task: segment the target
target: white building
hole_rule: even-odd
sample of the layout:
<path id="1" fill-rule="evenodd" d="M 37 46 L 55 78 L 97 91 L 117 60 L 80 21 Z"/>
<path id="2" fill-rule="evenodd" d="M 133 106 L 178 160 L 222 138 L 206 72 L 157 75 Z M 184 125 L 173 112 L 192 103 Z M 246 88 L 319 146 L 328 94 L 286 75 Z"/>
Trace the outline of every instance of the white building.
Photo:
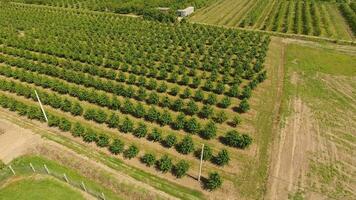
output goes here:
<path id="1" fill-rule="evenodd" d="M 188 7 L 184 9 L 181 9 L 177 10 L 177 15 L 180 17 L 186 17 L 190 15 L 194 12 L 194 7 Z"/>

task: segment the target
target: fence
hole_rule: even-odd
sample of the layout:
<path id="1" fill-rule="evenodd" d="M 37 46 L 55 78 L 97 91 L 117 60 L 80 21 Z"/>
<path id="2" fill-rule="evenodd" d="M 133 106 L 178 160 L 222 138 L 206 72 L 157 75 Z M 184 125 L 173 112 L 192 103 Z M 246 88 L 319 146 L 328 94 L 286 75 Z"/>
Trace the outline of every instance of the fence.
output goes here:
<path id="1" fill-rule="evenodd" d="M 41 165 L 43 166 L 38 165 L 34 166 L 31 162 L 26 165 L 12 166 L 10 165 L 0 170 L 0 182 L 9 178 L 12 176 L 20 175 L 25 174 L 38 174 L 47 175 L 56 178 L 56 179 L 66 183 L 78 189 L 82 190 L 92 196 L 100 200 L 106 200 L 106 198 L 103 192 L 98 192 L 92 189 L 86 185 L 84 181 L 80 181 L 72 179 L 65 173 L 59 173 L 54 170 L 53 170 L 45 164 Z"/>

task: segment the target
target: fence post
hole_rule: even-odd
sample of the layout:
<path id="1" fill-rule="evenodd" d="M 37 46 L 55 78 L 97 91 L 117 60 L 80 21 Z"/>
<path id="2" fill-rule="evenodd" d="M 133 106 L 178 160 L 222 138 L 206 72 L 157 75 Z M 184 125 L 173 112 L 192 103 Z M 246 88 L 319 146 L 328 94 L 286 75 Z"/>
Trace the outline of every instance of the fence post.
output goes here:
<path id="1" fill-rule="evenodd" d="M 44 166 L 44 167 L 48 175 L 49 173 L 50 175 L 50 172 L 45 163 Z"/>
<path id="2" fill-rule="evenodd" d="M 33 165 L 32 164 L 31 162 L 30 165 L 30 166 L 33 172 L 37 172 L 36 171 Z"/>
<path id="3" fill-rule="evenodd" d="M 106 200 L 104 193 L 102 191 L 101 195 L 102 193 L 102 199 L 105 200 Z"/>
<path id="4" fill-rule="evenodd" d="M 83 188 L 86 193 L 87 191 L 87 190 L 83 181 L 81 183 Z"/>
<path id="5" fill-rule="evenodd" d="M 63 175 L 66 182 L 69 183 L 69 181 L 65 173 Z"/>
<path id="6" fill-rule="evenodd" d="M 13 175 L 17 175 L 16 174 L 14 170 L 11 165 L 9 165 L 9 169 L 12 171 Z"/>

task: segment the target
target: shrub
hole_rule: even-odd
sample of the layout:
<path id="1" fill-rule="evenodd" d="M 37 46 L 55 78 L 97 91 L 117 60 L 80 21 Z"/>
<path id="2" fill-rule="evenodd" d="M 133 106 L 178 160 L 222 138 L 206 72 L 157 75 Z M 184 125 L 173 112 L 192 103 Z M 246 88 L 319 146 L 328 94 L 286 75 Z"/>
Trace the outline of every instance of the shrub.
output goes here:
<path id="1" fill-rule="evenodd" d="M 183 114 L 179 114 L 176 118 L 172 125 L 172 129 L 173 128 L 177 130 L 183 129 L 185 125 L 185 115 Z"/>
<path id="2" fill-rule="evenodd" d="M 70 131 L 71 129 L 71 122 L 64 118 L 61 118 L 60 121 L 59 125 L 59 129 L 63 131 Z"/>
<path id="3" fill-rule="evenodd" d="M 166 147 L 170 148 L 174 146 L 175 145 L 177 141 L 177 137 L 173 134 L 169 134 L 169 136 L 168 134 L 163 142 L 163 145 Z"/>
<path id="4" fill-rule="evenodd" d="M 132 132 L 133 130 L 133 122 L 127 117 L 125 117 L 125 118 L 119 128 L 120 128 L 120 131 L 124 133 Z"/>
<path id="5" fill-rule="evenodd" d="M 77 101 L 72 107 L 71 112 L 70 110 L 71 114 L 73 114 L 75 116 L 81 116 L 83 113 L 83 109 Z"/>
<path id="6" fill-rule="evenodd" d="M 199 113 L 199 116 L 202 118 L 208 118 L 212 115 L 213 111 L 212 107 L 209 105 L 204 105 L 201 109 Z"/>
<path id="7" fill-rule="evenodd" d="M 168 125 L 172 123 L 172 118 L 169 112 L 167 111 L 169 110 L 164 110 L 160 117 L 158 121 L 159 121 L 160 125 L 163 126 Z"/>
<path id="8" fill-rule="evenodd" d="M 239 115 L 235 115 L 237 116 L 234 116 L 231 122 L 231 124 L 234 128 L 235 127 L 240 124 L 242 120 L 240 116 Z"/>
<path id="9" fill-rule="evenodd" d="M 153 165 L 155 163 L 156 159 L 155 155 L 153 154 L 147 153 L 141 157 L 141 162 L 142 162 L 148 166 L 149 167 Z"/>
<path id="10" fill-rule="evenodd" d="M 244 99 L 240 102 L 239 109 L 239 111 L 242 113 L 246 113 L 250 108 L 250 106 L 246 98 Z"/>
<path id="11" fill-rule="evenodd" d="M 97 146 L 101 147 L 105 147 L 109 145 L 109 137 L 106 135 L 103 134 L 99 135 L 99 136 L 96 142 Z"/>
<path id="12" fill-rule="evenodd" d="M 213 119 L 216 123 L 220 123 L 220 124 L 226 121 L 227 119 L 226 113 L 223 111 L 219 111 L 213 118 Z"/>
<path id="13" fill-rule="evenodd" d="M 59 118 L 56 116 L 52 115 L 48 115 L 48 126 L 53 127 L 58 127 L 60 123 L 60 118 Z"/>
<path id="14" fill-rule="evenodd" d="M 180 178 L 186 175 L 187 171 L 188 171 L 190 166 L 188 162 L 183 160 L 179 161 L 175 166 L 174 164 L 173 170 L 173 174 L 178 178 Z"/>
<path id="15" fill-rule="evenodd" d="M 88 143 L 93 142 L 95 142 L 97 140 L 97 136 L 96 132 L 91 129 L 88 128 L 86 131 L 84 137 L 83 135 L 83 140 Z"/>
<path id="16" fill-rule="evenodd" d="M 134 130 L 133 135 L 139 138 L 145 137 L 147 133 L 147 126 L 143 123 L 140 122 L 138 125 L 138 127 Z"/>
<path id="17" fill-rule="evenodd" d="M 230 98 L 225 96 L 219 103 L 218 106 L 222 108 L 226 108 L 230 106 L 231 104 L 231 99 Z"/>
<path id="18" fill-rule="evenodd" d="M 220 176 L 217 172 L 212 172 L 214 173 L 210 173 L 208 178 L 206 182 L 205 183 L 205 188 L 212 191 L 213 190 L 217 189 L 217 188 L 221 187 L 222 183 L 222 180 Z"/>
<path id="19" fill-rule="evenodd" d="M 139 150 L 135 145 L 131 145 L 129 148 L 124 151 L 124 157 L 130 159 L 134 158 L 135 157 L 136 157 L 139 152 Z"/>
<path id="20" fill-rule="evenodd" d="M 177 146 L 177 148 L 176 146 L 178 152 L 184 154 L 188 154 L 194 151 L 194 144 L 192 138 L 188 135 L 186 136 L 182 139 L 182 140 Z"/>
<path id="21" fill-rule="evenodd" d="M 171 158 L 168 157 L 168 155 L 165 155 L 160 158 L 162 159 L 157 160 L 156 164 L 156 168 L 164 173 L 165 173 L 171 170 L 173 165 L 172 162 Z"/>
<path id="22" fill-rule="evenodd" d="M 155 142 L 160 142 L 162 139 L 162 133 L 156 128 L 155 127 L 149 135 L 148 134 L 148 139 Z"/>
<path id="23" fill-rule="evenodd" d="M 110 128 L 118 128 L 119 126 L 119 116 L 118 116 L 114 113 L 112 113 L 110 117 L 108 119 L 106 123 L 107 123 Z"/>
<path id="24" fill-rule="evenodd" d="M 237 131 L 233 130 L 226 133 L 225 138 L 224 136 L 223 141 L 226 145 L 234 147 L 243 149 L 248 147 L 252 142 L 252 138 L 249 136 L 245 134 L 240 135 Z"/>
<path id="25" fill-rule="evenodd" d="M 116 155 L 123 152 L 124 148 L 124 144 L 121 140 L 117 139 L 114 139 L 113 143 L 109 146 L 109 151 L 114 154 Z"/>
<path id="26" fill-rule="evenodd" d="M 71 131 L 71 132 L 74 137 L 78 137 L 83 135 L 85 131 L 84 127 L 78 122 L 76 122 L 73 127 Z"/>
<path id="27" fill-rule="evenodd" d="M 218 155 L 213 158 L 213 162 L 218 165 L 221 166 L 223 166 L 229 163 L 230 159 L 228 151 L 226 149 L 222 149 L 218 154 Z"/>
<path id="28" fill-rule="evenodd" d="M 205 126 L 200 132 L 200 136 L 206 139 L 211 139 L 215 137 L 216 137 L 217 128 L 214 122 L 213 121 L 209 121 Z"/>
<path id="29" fill-rule="evenodd" d="M 212 150 L 208 145 L 204 145 L 203 158 L 204 161 L 210 160 L 212 157 Z M 195 156 L 200 159 L 201 157 L 201 149 L 197 149 L 195 152 Z"/>
<path id="30" fill-rule="evenodd" d="M 200 125 L 198 121 L 195 117 L 192 117 L 192 118 L 186 121 L 184 127 L 185 130 L 189 133 L 190 133 L 194 134 L 198 132 L 200 128 Z"/>

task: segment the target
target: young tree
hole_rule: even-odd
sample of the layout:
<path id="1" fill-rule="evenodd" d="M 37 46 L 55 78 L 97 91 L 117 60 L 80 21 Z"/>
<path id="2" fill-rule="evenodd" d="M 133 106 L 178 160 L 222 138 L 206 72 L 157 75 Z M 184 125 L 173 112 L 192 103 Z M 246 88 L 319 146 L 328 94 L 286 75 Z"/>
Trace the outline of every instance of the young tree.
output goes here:
<path id="1" fill-rule="evenodd" d="M 218 82 L 215 88 L 215 92 L 218 94 L 223 94 L 225 90 L 225 84 L 222 82 Z"/>
<path id="2" fill-rule="evenodd" d="M 187 131 L 189 133 L 194 134 L 198 132 L 200 128 L 200 125 L 198 121 L 195 117 L 193 117 L 188 120 L 186 122 L 184 126 L 185 131 Z"/>
<path id="3" fill-rule="evenodd" d="M 106 122 L 107 118 L 107 114 L 102 110 L 97 110 L 95 115 L 94 120 L 99 123 L 102 123 Z"/>
<path id="4" fill-rule="evenodd" d="M 120 128 L 120 131 L 124 133 L 132 132 L 133 130 L 133 126 L 134 126 L 132 121 L 127 117 L 125 117 L 122 123 L 119 128 Z"/>
<path id="5" fill-rule="evenodd" d="M 119 110 L 121 105 L 121 102 L 118 100 L 116 95 L 112 97 L 111 101 L 110 108 L 114 110 Z"/>
<path id="6" fill-rule="evenodd" d="M 243 149 L 249 146 L 252 142 L 252 138 L 249 136 L 245 134 L 240 135 L 237 131 L 233 130 L 226 133 L 224 139 L 223 137 L 223 141 L 226 145 L 234 147 Z"/>
<path id="7" fill-rule="evenodd" d="M 109 138 L 108 136 L 104 134 L 100 134 L 96 142 L 97 146 L 102 147 L 107 147 L 109 144 Z"/>
<path id="8" fill-rule="evenodd" d="M 233 84 L 235 85 L 231 86 L 227 94 L 231 97 L 238 97 L 239 95 L 239 88 L 238 84 Z"/>
<path id="9" fill-rule="evenodd" d="M 148 140 L 155 142 L 160 142 L 162 139 L 162 135 L 161 131 L 156 128 L 154 128 L 150 134 L 148 136 Z"/>
<path id="10" fill-rule="evenodd" d="M 150 104 L 157 105 L 159 102 L 159 97 L 157 93 L 155 92 L 151 92 L 146 101 L 149 105 Z"/>
<path id="11" fill-rule="evenodd" d="M 155 163 L 156 159 L 155 155 L 150 153 L 147 153 L 141 157 L 141 163 L 142 161 L 145 165 L 146 163 L 146 166 L 150 167 Z"/>
<path id="12" fill-rule="evenodd" d="M 210 160 L 211 159 L 213 155 L 212 154 L 212 150 L 208 145 L 204 145 L 203 158 L 204 161 Z M 201 157 L 201 149 L 197 149 L 195 152 L 195 156 L 200 159 Z"/>
<path id="13" fill-rule="evenodd" d="M 240 116 L 239 115 L 235 115 L 237 116 L 234 116 L 231 122 L 231 124 L 234 128 L 235 127 L 240 124 L 242 120 Z"/>
<path id="14" fill-rule="evenodd" d="M 94 120 L 96 113 L 94 109 L 87 109 L 84 114 L 84 118 L 87 120 Z"/>
<path id="15" fill-rule="evenodd" d="M 114 154 L 116 155 L 122 153 L 124 149 L 124 144 L 121 140 L 117 139 L 114 139 L 113 143 L 109 146 L 109 151 Z"/>
<path id="16" fill-rule="evenodd" d="M 173 173 L 177 178 L 181 178 L 186 175 L 187 171 L 188 171 L 190 166 L 188 162 L 184 160 L 179 161 L 176 165 L 174 165 L 173 169 Z"/>
<path id="17" fill-rule="evenodd" d="M 129 148 L 124 151 L 124 157 L 130 159 L 131 159 L 137 156 L 139 152 L 139 150 L 135 145 L 131 145 Z"/>
<path id="18" fill-rule="evenodd" d="M 202 101 L 204 98 L 204 94 L 202 90 L 200 89 L 198 89 L 195 94 L 194 97 L 195 100 L 198 101 Z"/>
<path id="19" fill-rule="evenodd" d="M 168 155 L 165 155 L 160 158 L 162 159 L 157 160 L 156 164 L 156 168 L 164 173 L 165 173 L 171 170 L 173 165 L 172 162 L 171 158 L 168 157 Z"/>
<path id="20" fill-rule="evenodd" d="M 178 144 L 176 148 L 178 152 L 184 154 L 188 154 L 194 151 L 194 144 L 192 138 L 188 135 L 184 137 L 182 141 Z"/>
<path id="21" fill-rule="evenodd" d="M 199 108 L 193 100 L 190 100 L 187 104 L 185 109 L 185 113 L 189 115 L 193 115 L 197 113 L 199 109 Z"/>
<path id="22" fill-rule="evenodd" d="M 183 114 L 179 114 L 176 118 L 174 122 L 172 124 L 172 128 L 177 129 L 175 130 L 179 130 L 184 128 L 186 122 L 185 121 L 185 115 Z"/>
<path id="23" fill-rule="evenodd" d="M 73 114 L 75 116 L 81 116 L 83 113 L 83 109 L 81 105 L 77 102 L 76 101 L 72 107 L 71 112 L 70 110 L 71 114 Z"/>
<path id="24" fill-rule="evenodd" d="M 48 126 L 53 127 L 58 127 L 60 123 L 60 118 L 56 116 L 52 115 L 48 115 Z"/>
<path id="25" fill-rule="evenodd" d="M 184 104 L 184 102 L 180 99 L 178 99 L 174 101 L 171 105 L 171 109 L 178 112 L 182 111 Z"/>
<path id="26" fill-rule="evenodd" d="M 162 92 L 166 92 L 168 87 L 166 83 L 164 82 L 162 82 L 157 89 L 157 92 L 164 93 Z"/>
<path id="27" fill-rule="evenodd" d="M 226 121 L 227 119 L 226 113 L 224 111 L 220 111 L 217 113 L 216 114 L 213 119 L 216 123 L 220 123 L 220 124 Z"/>
<path id="28" fill-rule="evenodd" d="M 212 93 L 211 94 L 210 93 L 206 99 L 205 98 L 205 103 L 211 105 L 215 105 L 217 102 L 217 95 Z"/>
<path id="29" fill-rule="evenodd" d="M 163 96 L 161 100 L 160 105 L 165 108 L 168 107 L 172 106 L 171 105 L 171 101 L 167 96 Z"/>
<path id="30" fill-rule="evenodd" d="M 61 104 L 61 108 L 64 112 L 68 112 L 71 111 L 72 106 L 72 102 L 65 98 L 62 102 Z"/>
<path id="31" fill-rule="evenodd" d="M 125 114 L 130 114 L 134 113 L 134 106 L 132 102 L 128 99 L 126 99 L 122 107 L 121 106 L 121 111 Z"/>
<path id="32" fill-rule="evenodd" d="M 160 114 L 156 109 L 154 106 L 151 106 L 147 112 L 145 116 L 145 119 L 151 122 L 158 121 L 159 117 L 160 119 Z"/>
<path id="33" fill-rule="evenodd" d="M 112 113 L 109 118 L 108 118 L 106 122 L 110 128 L 118 128 L 119 126 L 119 116 L 114 113 Z"/>
<path id="34" fill-rule="evenodd" d="M 167 112 L 169 111 L 165 109 L 161 115 L 158 121 L 162 127 L 163 126 L 168 125 L 172 123 L 172 118 L 169 112 Z"/>
<path id="35" fill-rule="evenodd" d="M 213 190 L 214 190 L 221 187 L 223 181 L 222 180 L 220 176 L 217 172 L 212 172 L 214 173 L 210 173 L 208 178 L 206 182 L 205 183 L 205 188 L 212 191 Z"/>
<path id="36" fill-rule="evenodd" d="M 179 93 L 180 89 L 178 86 L 174 86 L 176 87 L 172 87 L 169 93 L 170 95 L 175 96 Z"/>
<path id="37" fill-rule="evenodd" d="M 223 166 L 229 163 L 230 159 L 228 151 L 226 149 L 222 149 L 218 154 L 219 155 L 215 156 L 213 160 L 215 164 L 220 165 L 218 166 Z"/>
<path id="38" fill-rule="evenodd" d="M 144 123 L 140 122 L 135 130 L 134 129 L 133 135 L 139 138 L 145 137 L 147 133 L 147 127 Z"/>
<path id="39" fill-rule="evenodd" d="M 177 141 L 177 137 L 173 134 L 169 134 L 169 136 L 168 134 L 163 142 L 163 145 L 166 147 L 170 148 L 174 146 L 175 145 Z"/>
<path id="40" fill-rule="evenodd" d="M 199 113 L 199 116 L 202 118 L 208 118 L 213 114 L 213 110 L 211 106 L 209 105 L 204 105 L 201 109 Z"/>
<path id="41" fill-rule="evenodd" d="M 222 108 L 226 108 L 230 106 L 231 105 L 231 101 L 230 97 L 225 96 L 219 103 L 218 106 Z"/>
<path id="42" fill-rule="evenodd" d="M 192 93 L 189 87 L 187 87 L 180 96 L 181 96 L 181 98 L 185 99 L 190 98 Z"/>
<path id="43" fill-rule="evenodd" d="M 246 98 L 244 98 L 240 103 L 239 107 L 239 111 L 242 113 L 246 113 L 250 108 L 250 106 Z"/>
<path id="44" fill-rule="evenodd" d="M 246 86 L 242 92 L 241 96 L 243 99 L 247 99 L 251 97 L 251 94 L 252 92 L 250 87 Z"/>
<path id="45" fill-rule="evenodd" d="M 71 130 L 71 126 L 72 126 L 71 122 L 69 121 L 65 118 L 61 118 L 60 121 L 59 125 L 59 129 L 63 131 L 69 131 Z"/>
<path id="46" fill-rule="evenodd" d="M 95 142 L 97 139 L 97 133 L 91 129 L 89 128 L 87 129 L 86 130 L 84 137 L 83 135 L 83 140 L 88 143 L 93 142 Z"/>
<path id="47" fill-rule="evenodd" d="M 209 121 L 205 126 L 200 132 L 201 137 L 202 137 L 206 139 L 211 139 L 216 137 L 217 128 L 214 122 L 213 121 Z"/>
<path id="48" fill-rule="evenodd" d="M 135 108 L 134 115 L 136 117 L 141 118 L 145 116 L 146 112 L 144 108 L 142 103 L 138 103 Z"/>
<path id="49" fill-rule="evenodd" d="M 71 131 L 72 135 L 75 137 L 79 137 L 83 135 L 85 131 L 85 128 L 78 122 L 76 122 L 73 127 Z"/>

